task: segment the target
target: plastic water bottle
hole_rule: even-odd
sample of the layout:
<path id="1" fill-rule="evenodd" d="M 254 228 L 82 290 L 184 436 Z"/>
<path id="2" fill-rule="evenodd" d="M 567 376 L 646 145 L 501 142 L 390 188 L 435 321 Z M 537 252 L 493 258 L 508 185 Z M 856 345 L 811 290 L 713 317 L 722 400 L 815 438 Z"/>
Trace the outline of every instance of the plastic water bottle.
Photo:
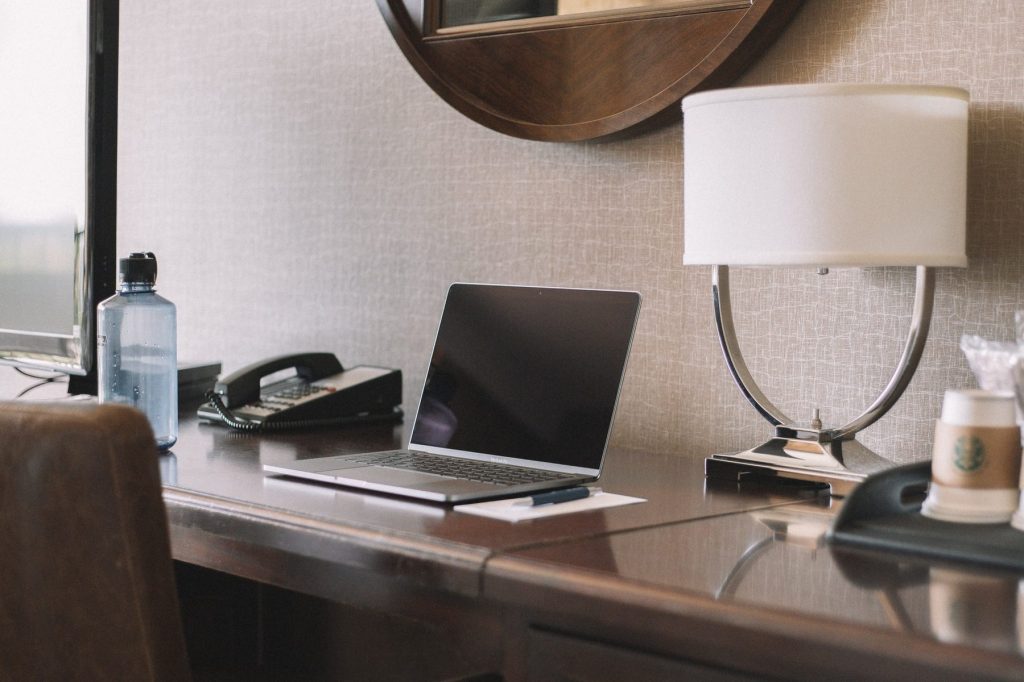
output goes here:
<path id="1" fill-rule="evenodd" d="M 118 293 L 98 304 L 98 336 L 97 337 L 99 401 L 103 403 L 119 403 L 136 407 L 146 415 L 155 434 L 157 447 L 161 450 L 168 450 L 177 441 L 178 419 L 176 341 L 176 310 L 173 303 L 156 294 L 154 287 L 156 281 L 157 263 L 153 253 L 132 253 L 120 261 L 121 284 Z"/>

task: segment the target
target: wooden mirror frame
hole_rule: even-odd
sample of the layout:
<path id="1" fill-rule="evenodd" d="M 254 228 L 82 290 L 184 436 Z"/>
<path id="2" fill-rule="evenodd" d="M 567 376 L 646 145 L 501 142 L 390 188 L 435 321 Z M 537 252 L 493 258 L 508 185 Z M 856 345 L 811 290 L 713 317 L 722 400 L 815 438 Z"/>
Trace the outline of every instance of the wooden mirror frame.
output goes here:
<path id="1" fill-rule="evenodd" d="M 704 9 L 682 7 L 561 19 L 498 23 L 438 32 L 440 0 L 377 0 L 378 6 L 400 48 L 417 72 L 440 96 L 464 115 L 499 132 L 527 139 L 551 141 L 576 141 L 606 136 L 650 122 L 678 120 L 680 99 L 691 92 L 728 85 L 773 42 L 800 7 L 801 0 L 724 0 Z"/>

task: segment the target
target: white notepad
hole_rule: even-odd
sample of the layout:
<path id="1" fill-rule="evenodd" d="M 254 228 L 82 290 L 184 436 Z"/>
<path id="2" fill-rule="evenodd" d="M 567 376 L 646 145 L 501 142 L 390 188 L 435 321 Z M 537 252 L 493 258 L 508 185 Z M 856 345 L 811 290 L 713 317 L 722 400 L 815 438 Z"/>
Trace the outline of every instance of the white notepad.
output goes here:
<path id="1" fill-rule="evenodd" d="M 511 522 L 526 520 L 645 502 L 647 499 L 602 492 L 586 498 L 562 503 L 533 506 L 523 506 L 515 504 L 518 498 L 457 505 L 453 508 L 458 511 Z"/>

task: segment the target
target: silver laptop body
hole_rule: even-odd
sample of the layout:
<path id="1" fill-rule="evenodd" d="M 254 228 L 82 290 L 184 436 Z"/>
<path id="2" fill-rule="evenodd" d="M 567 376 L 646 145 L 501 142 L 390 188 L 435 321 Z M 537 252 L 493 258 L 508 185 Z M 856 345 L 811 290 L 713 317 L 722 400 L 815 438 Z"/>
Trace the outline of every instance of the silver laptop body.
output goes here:
<path id="1" fill-rule="evenodd" d="M 600 476 L 640 306 L 638 292 L 455 283 L 449 288 L 407 450 L 314 458 L 282 465 L 262 465 L 265 472 L 440 502 L 460 502 L 521 495 L 594 481 Z M 451 473 L 450 469 L 482 468 L 494 474 Z M 414 460 L 416 471 L 396 460 Z"/>

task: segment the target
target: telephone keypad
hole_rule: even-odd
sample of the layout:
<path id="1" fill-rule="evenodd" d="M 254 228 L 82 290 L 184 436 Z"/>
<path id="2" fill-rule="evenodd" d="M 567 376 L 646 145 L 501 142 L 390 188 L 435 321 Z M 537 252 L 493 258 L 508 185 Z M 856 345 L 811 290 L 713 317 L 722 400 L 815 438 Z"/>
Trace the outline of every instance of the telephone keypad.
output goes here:
<path id="1" fill-rule="evenodd" d="M 287 387 L 272 393 L 263 395 L 255 406 L 274 412 L 292 407 L 304 399 L 324 391 L 333 392 L 333 388 L 304 384 L 305 385 Z"/>
<path id="2" fill-rule="evenodd" d="M 272 398 L 288 400 L 298 400 L 324 390 L 321 386 L 305 385 L 291 388 L 288 388 L 274 394 Z"/>

